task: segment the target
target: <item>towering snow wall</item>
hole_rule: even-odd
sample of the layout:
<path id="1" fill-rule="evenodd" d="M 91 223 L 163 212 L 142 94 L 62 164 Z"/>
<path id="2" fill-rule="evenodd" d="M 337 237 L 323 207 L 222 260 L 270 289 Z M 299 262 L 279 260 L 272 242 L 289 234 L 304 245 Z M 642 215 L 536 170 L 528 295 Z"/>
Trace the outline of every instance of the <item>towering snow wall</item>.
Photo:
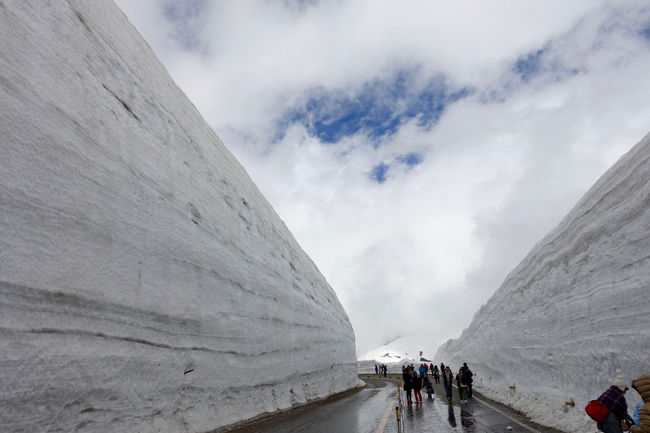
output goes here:
<path id="1" fill-rule="evenodd" d="M 104 0 L 2 1 L 0 8 L 0 304 L 0 431 L 207 431 L 352 388 L 357 384 L 354 333 L 336 295 L 242 168 L 175 84 L 147 45 L 114 3 Z"/>
<path id="2" fill-rule="evenodd" d="M 548 425 L 555 425 L 563 431 L 594 431 L 595 427 L 582 410 L 588 400 L 594 399 L 610 385 L 617 374 L 622 374 L 630 380 L 648 371 L 650 350 L 650 135 L 648 135 L 604 174 L 553 231 L 546 236 L 508 276 L 490 300 L 476 313 L 472 322 L 457 340 L 450 340 L 438 349 L 434 360 L 457 366 L 467 361 L 486 386 L 490 376 L 494 396 L 523 410 Z M 564 409 L 564 401 L 575 398 L 577 409 Z M 627 394 L 628 401 L 638 400 L 638 395 L 633 390 Z M 508 385 L 515 385 L 516 391 L 510 391 Z"/>

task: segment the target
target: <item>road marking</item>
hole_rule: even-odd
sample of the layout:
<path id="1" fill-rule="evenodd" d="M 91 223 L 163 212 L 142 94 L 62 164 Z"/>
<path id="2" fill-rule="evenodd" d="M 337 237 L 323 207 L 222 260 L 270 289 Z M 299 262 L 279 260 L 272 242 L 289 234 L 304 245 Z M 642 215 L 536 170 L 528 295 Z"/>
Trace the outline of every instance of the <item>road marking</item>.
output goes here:
<path id="1" fill-rule="evenodd" d="M 377 433 L 383 433 L 387 422 L 389 417 L 393 411 L 394 409 L 394 403 L 398 396 L 397 392 L 393 399 L 390 404 L 390 405 L 383 418 L 376 432 Z"/>
<path id="2" fill-rule="evenodd" d="M 536 433 L 542 433 L 540 432 L 525 424 L 524 424 L 508 415 L 508 414 L 504 412 L 492 405 L 483 400 L 479 399 L 478 397 L 472 396 L 472 399 L 476 400 L 509 419 L 520 426 L 531 432 Z M 458 389 L 457 385 L 451 384 L 454 388 Z"/>
<path id="3" fill-rule="evenodd" d="M 539 431 L 534 429 L 527 425 L 513 418 L 506 413 L 502 411 L 490 404 L 485 401 L 482 400 L 477 397 L 473 396 L 472 398 L 487 406 L 493 410 L 499 413 L 512 421 L 522 427 L 531 432 L 536 433 L 540 433 Z"/>

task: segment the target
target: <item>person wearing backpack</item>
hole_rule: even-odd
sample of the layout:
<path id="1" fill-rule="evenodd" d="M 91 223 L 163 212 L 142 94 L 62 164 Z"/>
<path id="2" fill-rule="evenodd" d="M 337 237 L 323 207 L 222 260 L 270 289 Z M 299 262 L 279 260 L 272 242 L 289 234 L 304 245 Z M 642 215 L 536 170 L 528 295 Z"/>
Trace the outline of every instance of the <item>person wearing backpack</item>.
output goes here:
<path id="1" fill-rule="evenodd" d="M 630 429 L 630 433 L 650 433 L 650 375 L 642 375 L 632 381 L 632 388 L 636 390 L 640 394 L 644 404 L 641 407 L 638 412 L 638 424 L 635 419 L 635 425 L 632 425 Z"/>
<path id="2" fill-rule="evenodd" d="M 624 421 L 632 423 L 631 417 L 627 414 L 627 405 L 624 394 L 629 389 L 628 384 L 625 378 L 621 376 L 617 376 L 613 383 L 597 400 L 610 410 L 604 423 L 597 423 L 597 428 L 604 433 L 622 433 L 623 429 L 621 423 Z"/>

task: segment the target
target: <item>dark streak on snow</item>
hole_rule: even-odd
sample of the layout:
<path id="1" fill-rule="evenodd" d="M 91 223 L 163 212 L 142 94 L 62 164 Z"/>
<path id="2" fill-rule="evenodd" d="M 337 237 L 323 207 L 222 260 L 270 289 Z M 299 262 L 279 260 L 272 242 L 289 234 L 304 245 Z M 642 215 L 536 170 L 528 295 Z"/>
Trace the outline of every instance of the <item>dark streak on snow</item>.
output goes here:
<path id="1" fill-rule="evenodd" d="M 78 11 L 74 11 L 74 12 L 76 16 L 90 34 L 92 31 L 88 25 L 83 17 L 83 15 Z"/>
<path id="2" fill-rule="evenodd" d="M 201 214 L 197 208 L 191 203 L 188 203 L 188 207 L 190 211 L 191 215 L 191 220 L 194 224 L 198 225 L 201 218 Z"/>
<path id="3" fill-rule="evenodd" d="M 106 91 L 107 90 L 114 98 L 116 98 L 127 111 L 129 114 L 133 116 L 136 120 L 140 121 L 139 117 L 133 112 L 128 104 L 123 100 L 114 92 L 108 88 L 105 84 L 102 84 L 102 85 Z"/>
<path id="4" fill-rule="evenodd" d="M 217 350 L 204 347 L 194 346 L 188 347 L 174 346 L 133 337 L 112 335 L 99 332 L 93 332 L 76 329 L 66 329 L 43 328 L 39 329 L 33 329 L 26 331 L 34 334 L 67 335 L 83 336 L 100 338 L 104 339 L 121 341 L 131 343 L 142 344 L 164 349 L 200 351 L 216 353 L 222 353 L 236 355 L 242 355 L 241 353 L 230 350 Z"/>

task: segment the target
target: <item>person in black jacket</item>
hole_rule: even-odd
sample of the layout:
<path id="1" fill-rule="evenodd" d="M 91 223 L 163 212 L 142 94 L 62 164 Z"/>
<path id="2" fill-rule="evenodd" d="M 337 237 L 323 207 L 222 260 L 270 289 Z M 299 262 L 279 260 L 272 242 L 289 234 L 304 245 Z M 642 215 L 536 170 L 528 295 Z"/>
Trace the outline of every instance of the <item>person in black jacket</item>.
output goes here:
<path id="1" fill-rule="evenodd" d="M 466 403 L 464 396 L 466 396 L 466 390 L 467 388 L 464 382 L 463 369 L 463 367 L 461 367 L 455 378 L 457 383 L 457 386 L 461 403 Z"/>
<path id="2" fill-rule="evenodd" d="M 434 379 L 435 383 L 438 384 L 440 383 L 440 372 L 437 365 L 435 365 L 432 370 L 432 372 Z"/>
<path id="3" fill-rule="evenodd" d="M 403 386 L 406 393 L 407 399 L 407 403 L 410 404 L 412 403 L 411 396 L 411 391 L 413 386 L 411 373 L 410 371 L 410 367 L 407 367 L 403 369 L 403 376 L 404 386 Z"/>
<path id="4" fill-rule="evenodd" d="M 449 403 L 451 404 L 452 402 L 452 394 L 453 374 L 448 366 L 443 370 L 443 382 L 446 393 L 447 398 Z"/>
<path id="5" fill-rule="evenodd" d="M 463 363 L 463 381 L 467 386 L 467 396 L 468 398 L 472 398 L 472 390 L 473 374 L 472 372 L 467 365 L 467 363 Z"/>
<path id="6" fill-rule="evenodd" d="M 419 374 L 414 371 L 412 373 L 412 379 L 415 401 L 416 399 L 416 403 L 421 403 L 422 401 L 421 391 L 423 382 L 422 380 L 423 376 L 422 374 Z"/>
<path id="7" fill-rule="evenodd" d="M 427 375 L 426 377 L 426 374 L 422 379 L 422 386 L 426 391 L 429 399 L 431 399 L 434 392 L 432 385 L 429 380 Z"/>

